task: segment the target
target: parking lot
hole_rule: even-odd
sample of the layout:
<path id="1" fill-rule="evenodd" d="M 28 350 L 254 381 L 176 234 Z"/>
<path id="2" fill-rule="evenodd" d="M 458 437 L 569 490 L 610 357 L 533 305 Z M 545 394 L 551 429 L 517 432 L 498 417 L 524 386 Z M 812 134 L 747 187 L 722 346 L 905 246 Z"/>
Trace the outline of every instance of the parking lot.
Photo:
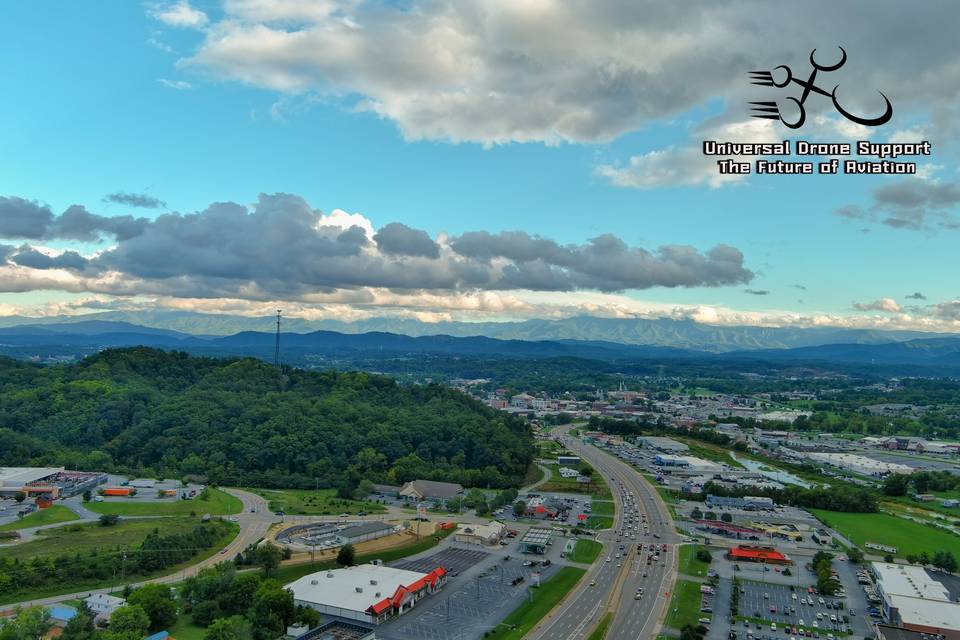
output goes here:
<path id="1" fill-rule="evenodd" d="M 450 574 L 456 575 L 475 565 L 489 557 L 491 553 L 478 549 L 467 549 L 451 547 L 425 557 L 412 560 L 407 560 L 389 564 L 395 568 L 427 573 L 439 566 L 444 568 Z"/>
<path id="2" fill-rule="evenodd" d="M 838 598 L 822 598 L 807 588 L 778 584 L 748 581 L 741 581 L 740 616 L 755 617 L 777 624 L 776 632 L 767 624 L 758 629 L 756 624 L 739 623 L 735 628 L 740 629 L 752 628 L 754 635 L 785 635 L 784 626 L 803 627 L 810 631 L 810 637 L 827 637 L 827 634 L 842 635 L 845 627 L 843 617 L 846 612 L 842 607 L 842 600 Z M 837 623 L 831 622 L 831 616 L 835 616 Z"/>
<path id="3" fill-rule="evenodd" d="M 521 559 L 514 558 L 507 562 L 498 558 L 495 562 L 475 575 L 452 577 L 441 592 L 423 600 L 411 611 L 377 628 L 377 637 L 386 640 L 408 640 L 412 638 L 428 640 L 465 640 L 481 637 L 484 632 L 492 628 L 527 595 L 532 573 L 539 572 L 545 581 L 556 569 L 556 565 L 545 567 L 523 567 Z M 428 557 L 432 560 L 449 552 L 471 552 L 467 550 L 454 548 Z M 524 580 L 515 586 L 510 585 L 519 576 Z M 471 553 L 485 553 L 479 550 Z M 465 555 L 461 562 L 468 560 Z"/>

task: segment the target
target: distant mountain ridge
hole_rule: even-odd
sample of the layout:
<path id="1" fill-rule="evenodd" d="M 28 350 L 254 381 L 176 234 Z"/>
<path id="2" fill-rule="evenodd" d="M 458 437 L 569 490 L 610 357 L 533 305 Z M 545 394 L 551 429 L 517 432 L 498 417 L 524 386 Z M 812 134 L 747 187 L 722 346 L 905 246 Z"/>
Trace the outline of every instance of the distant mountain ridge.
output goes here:
<path id="1" fill-rule="evenodd" d="M 451 322 L 427 323 L 409 319 L 375 318 L 353 322 L 330 320 L 311 321 L 298 318 L 283 318 L 283 332 L 306 333 L 321 330 L 350 334 L 377 332 L 419 337 L 430 336 L 473 337 L 480 336 L 505 340 L 601 342 L 721 353 L 742 351 L 801 348 L 835 344 L 881 344 L 920 339 L 960 337 L 960 334 L 940 334 L 915 331 L 884 331 L 868 329 L 769 327 L 708 325 L 689 320 L 659 319 L 626 319 L 580 316 L 554 320 L 538 319 L 515 322 Z M 225 336 L 247 331 L 270 332 L 275 318 L 209 314 L 181 311 L 108 311 L 82 316 L 61 316 L 45 318 L 13 317 L 0 318 L 0 327 L 30 325 L 48 328 L 94 321 L 119 323 L 198 336 Z"/>

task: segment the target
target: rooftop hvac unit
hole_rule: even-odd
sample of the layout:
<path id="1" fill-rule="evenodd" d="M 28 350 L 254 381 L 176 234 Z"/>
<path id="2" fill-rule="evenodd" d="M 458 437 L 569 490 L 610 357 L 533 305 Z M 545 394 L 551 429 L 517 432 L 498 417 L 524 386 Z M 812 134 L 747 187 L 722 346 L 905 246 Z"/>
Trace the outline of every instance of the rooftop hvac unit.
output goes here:
<path id="1" fill-rule="evenodd" d="M 382 559 L 375 559 L 371 561 L 371 564 L 377 566 L 381 566 L 384 564 L 383 563 Z"/>
<path id="2" fill-rule="evenodd" d="M 378 583 L 376 579 L 370 579 L 370 584 L 373 585 L 377 585 Z"/>
<path id="3" fill-rule="evenodd" d="M 363 588 L 359 586 L 358 586 L 354 588 L 357 593 L 361 593 L 363 592 Z"/>
<path id="4" fill-rule="evenodd" d="M 381 591 L 380 593 L 379 591 L 375 593 L 375 597 L 381 597 Z"/>
<path id="5" fill-rule="evenodd" d="M 334 577 L 334 573 L 333 572 L 329 572 L 326 574 L 328 578 L 332 578 Z"/>
<path id="6" fill-rule="evenodd" d="M 314 586 L 318 585 L 319 581 L 315 579 L 313 580 L 311 580 L 311 585 L 315 585 Z"/>

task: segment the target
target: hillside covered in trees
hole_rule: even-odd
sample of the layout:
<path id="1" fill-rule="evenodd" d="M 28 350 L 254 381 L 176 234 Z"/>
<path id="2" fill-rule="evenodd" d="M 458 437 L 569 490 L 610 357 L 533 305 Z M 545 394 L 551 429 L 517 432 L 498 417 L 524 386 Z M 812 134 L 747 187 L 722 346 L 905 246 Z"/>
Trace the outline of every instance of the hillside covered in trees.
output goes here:
<path id="1" fill-rule="evenodd" d="M 399 483 L 416 478 L 455 481 L 467 486 L 502 487 L 520 482 L 534 455 L 531 433 L 524 421 L 495 411 L 456 391 L 440 386 L 402 386 L 389 377 L 356 372 L 282 370 L 255 359 L 210 359 L 146 348 L 107 350 L 72 365 L 42 366 L 0 358 L 0 465 L 52 465 L 171 477 L 198 473 L 217 483 L 280 487 L 335 487 L 345 494 L 354 491 L 361 481 Z"/>

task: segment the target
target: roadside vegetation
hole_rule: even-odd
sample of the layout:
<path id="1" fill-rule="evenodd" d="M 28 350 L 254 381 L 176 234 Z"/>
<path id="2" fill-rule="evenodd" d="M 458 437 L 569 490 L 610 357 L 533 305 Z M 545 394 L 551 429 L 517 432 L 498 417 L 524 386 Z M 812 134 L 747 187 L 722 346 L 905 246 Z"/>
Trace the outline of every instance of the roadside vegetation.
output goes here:
<path id="1" fill-rule="evenodd" d="M 531 597 L 526 599 L 515 609 L 492 631 L 484 634 L 484 638 L 495 640 L 520 640 L 544 617 L 550 612 L 553 608 L 577 583 L 585 573 L 583 569 L 571 567 L 562 567 L 552 577 L 542 583 L 539 588 L 530 588 Z M 517 597 L 522 597 L 523 593 L 519 593 Z"/>
<path id="2" fill-rule="evenodd" d="M 847 513 L 835 512 L 818 509 L 809 509 L 813 514 L 826 525 L 835 529 L 848 540 L 862 549 L 866 554 L 879 555 L 884 553 L 864 547 L 866 542 L 871 542 L 898 548 L 895 557 L 918 556 L 922 553 L 932 554 L 936 550 L 947 551 L 960 558 L 960 537 L 949 532 L 903 518 L 884 513 Z"/>
<path id="3" fill-rule="evenodd" d="M 573 562 L 590 564 L 594 562 L 602 550 L 602 544 L 594 540 L 586 539 L 579 539 L 576 542 L 573 552 L 566 558 Z"/>
<path id="4" fill-rule="evenodd" d="M 69 522 L 80 519 L 77 515 L 67 507 L 62 505 L 54 505 L 45 509 L 38 510 L 16 521 L 0 526 L 0 532 L 19 530 L 29 528 Z"/>
<path id="5" fill-rule="evenodd" d="M 117 515 L 125 517 L 154 516 L 223 515 L 236 514 L 242 511 L 242 502 L 237 498 L 217 488 L 208 487 L 193 499 L 186 500 L 175 497 L 171 497 L 164 500 L 137 500 L 111 499 L 101 502 L 91 501 L 84 504 L 87 509 L 96 513 Z"/>
<path id="6" fill-rule="evenodd" d="M 383 505 L 365 500 L 357 500 L 338 498 L 336 490 L 330 489 L 311 490 L 289 489 L 282 490 L 253 488 L 248 490 L 268 500 L 270 510 L 274 512 L 281 511 L 290 515 L 338 515 L 342 513 L 355 514 L 362 511 L 368 513 L 381 513 L 387 511 Z"/>

